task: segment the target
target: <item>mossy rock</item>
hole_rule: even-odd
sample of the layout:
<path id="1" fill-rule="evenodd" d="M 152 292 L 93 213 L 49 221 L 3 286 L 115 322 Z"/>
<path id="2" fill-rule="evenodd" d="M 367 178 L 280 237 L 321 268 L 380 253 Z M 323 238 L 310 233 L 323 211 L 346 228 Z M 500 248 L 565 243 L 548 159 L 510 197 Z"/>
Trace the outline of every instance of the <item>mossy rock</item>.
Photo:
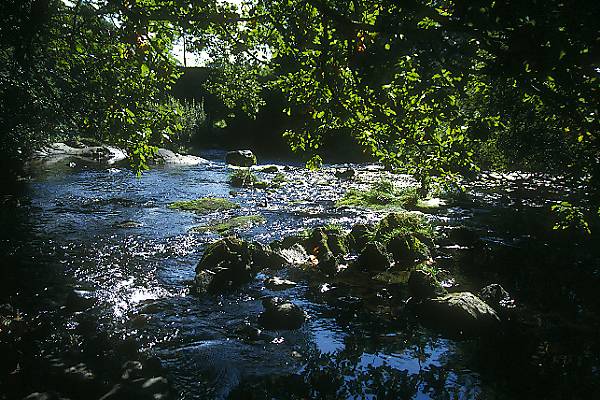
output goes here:
<path id="1" fill-rule="evenodd" d="M 275 251 L 273 249 L 270 245 L 268 245 L 256 242 L 251 243 L 249 248 L 251 253 L 252 258 L 252 262 L 255 269 L 261 269 L 268 268 L 273 270 L 277 270 L 282 268 L 287 265 L 287 261 L 282 255 Z"/>
<path id="2" fill-rule="evenodd" d="M 392 259 L 385 249 L 384 245 L 379 242 L 375 241 L 367 244 L 361 252 L 357 259 L 357 264 L 361 270 L 369 272 L 380 271 L 384 271 L 390 268 L 392 264 Z"/>
<path id="3" fill-rule="evenodd" d="M 397 265 L 407 266 L 407 267 L 411 266 L 416 262 L 423 261 L 431 257 L 431 253 L 429 247 L 413 234 L 409 234 L 404 232 L 399 232 L 398 234 L 393 236 L 388 242 L 386 247 L 395 260 Z"/>
<path id="4" fill-rule="evenodd" d="M 216 232 L 222 235 L 229 234 L 231 231 L 236 230 L 249 228 L 253 226 L 265 223 L 267 221 L 260 215 L 247 215 L 245 216 L 236 216 L 221 222 L 209 225 L 192 228 L 192 231 L 199 232 Z"/>
<path id="5" fill-rule="evenodd" d="M 372 277 L 373 280 L 383 283 L 392 285 L 405 284 L 407 283 L 410 277 L 411 271 L 393 271 L 383 271 Z"/>
<path id="6" fill-rule="evenodd" d="M 470 292 L 456 292 L 426 300 L 418 304 L 417 311 L 419 317 L 422 323 L 427 326 L 439 330 L 452 337 L 468 337 L 497 332 L 501 325 L 500 319 L 494 310 L 482 300 Z"/>
<path id="7" fill-rule="evenodd" d="M 253 171 L 248 168 L 235 169 L 230 175 L 229 180 L 230 184 L 235 187 L 265 189 L 269 187 L 269 183 L 265 181 L 260 181 Z"/>
<path id="8" fill-rule="evenodd" d="M 434 232 L 432 227 L 422 214 L 414 212 L 397 212 L 395 213 L 390 213 L 381 220 L 377 226 L 375 234 L 375 238 L 383 243 L 387 244 L 392 238 L 400 234 L 411 234 L 415 236 L 420 240 L 429 246 L 433 245 Z"/>
<path id="9" fill-rule="evenodd" d="M 348 236 L 344 230 L 340 226 L 334 225 L 328 225 L 322 228 L 327 238 L 327 244 L 331 252 L 336 256 L 345 256 L 349 251 L 349 247 Z"/>
<path id="10" fill-rule="evenodd" d="M 224 198 L 204 197 L 195 200 L 179 201 L 174 202 L 168 205 L 168 208 L 173 209 L 196 212 L 195 213 L 204 215 L 219 211 L 231 210 L 241 208 L 238 204 L 232 202 Z"/>
<path id="11" fill-rule="evenodd" d="M 234 237 L 226 237 L 210 244 L 206 248 L 202 257 L 196 269 L 196 272 L 203 270 L 210 270 L 216 268 L 223 260 L 230 260 L 234 261 L 240 259 L 250 264 L 251 262 L 251 254 L 249 244 L 241 239 Z"/>
<path id="12" fill-rule="evenodd" d="M 375 228 L 373 225 L 363 224 L 359 223 L 359 224 L 354 225 L 351 231 L 347 236 L 348 242 L 349 247 L 359 253 L 368 243 L 374 239 L 375 232 Z"/>
<path id="13" fill-rule="evenodd" d="M 446 290 L 438 280 L 435 273 L 435 269 L 428 267 L 419 267 L 410 273 L 410 277 L 408 280 L 408 287 L 412 296 L 417 299 L 426 299 L 444 295 L 448 292 Z"/>
<path id="14" fill-rule="evenodd" d="M 314 229 L 304 243 L 304 246 L 308 253 L 314 255 L 317 259 L 319 263 L 319 270 L 328 275 L 334 274 L 337 270 L 338 262 L 335 254 L 330 247 L 329 238 L 324 227 L 319 227 Z M 334 238 L 331 242 L 335 245 L 339 245 Z M 342 249 L 335 249 L 338 250 Z"/>

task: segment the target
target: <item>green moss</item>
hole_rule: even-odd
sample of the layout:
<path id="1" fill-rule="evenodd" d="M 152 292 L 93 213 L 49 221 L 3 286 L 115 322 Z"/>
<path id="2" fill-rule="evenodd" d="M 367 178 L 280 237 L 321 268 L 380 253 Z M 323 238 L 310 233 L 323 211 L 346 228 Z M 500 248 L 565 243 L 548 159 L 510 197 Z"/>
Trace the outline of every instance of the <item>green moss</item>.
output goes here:
<path id="1" fill-rule="evenodd" d="M 417 190 L 413 187 L 400 189 L 395 187 L 391 181 L 386 180 L 382 180 L 374 184 L 367 190 L 349 189 L 341 199 L 336 202 L 337 207 L 347 206 L 371 208 L 374 209 L 383 209 L 414 208 L 419 200 L 419 196 Z"/>
<path id="2" fill-rule="evenodd" d="M 252 187 L 260 189 L 266 189 L 269 185 L 269 183 L 264 181 L 260 181 L 253 171 L 248 168 L 244 168 L 240 169 L 237 169 L 232 172 L 229 177 L 229 181 L 232 186 L 237 187 Z"/>
<path id="3" fill-rule="evenodd" d="M 375 238 L 383 243 L 387 243 L 390 239 L 399 235 L 415 235 L 425 242 L 432 241 L 435 235 L 432 227 L 424 216 L 414 212 L 397 212 L 389 214 L 380 221 L 376 228 L 375 234 Z"/>
<path id="4" fill-rule="evenodd" d="M 177 201 L 168 205 L 168 208 L 194 212 L 200 214 L 207 214 L 218 211 L 222 211 L 240 208 L 239 205 L 223 198 L 204 197 L 195 200 L 183 201 Z"/>
<path id="5" fill-rule="evenodd" d="M 405 267 L 409 267 L 415 263 L 430 258 L 434 242 L 435 233 L 432 227 L 422 215 L 412 212 L 403 212 L 401 213 L 391 213 L 382 219 L 377 226 L 375 233 L 375 238 L 386 246 L 386 248 L 393 256 L 397 264 Z"/>
<path id="6" fill-rule="evenodd" d="M 225 235 L 236 229 L 248 228 L 254 225 L 265 223 L 267 221 L 260 215 L 248 215 L 246 216 L 241 216 L 233 217 L 229 219 L 222 222 L 217 223 L 206 226 L 192 228 L 192 231 L 199 232 L 208 232 L 206 231 L 216 232 L 222 235 Z"/>

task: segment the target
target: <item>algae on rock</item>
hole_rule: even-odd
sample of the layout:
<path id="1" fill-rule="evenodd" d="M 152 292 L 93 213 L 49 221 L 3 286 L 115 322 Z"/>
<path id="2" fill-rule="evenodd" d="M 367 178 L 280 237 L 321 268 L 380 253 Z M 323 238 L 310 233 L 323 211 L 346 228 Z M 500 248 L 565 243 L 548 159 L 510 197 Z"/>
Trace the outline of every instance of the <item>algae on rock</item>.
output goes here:
<path id="1" fill-rule="evenodd" d="M 224 198 L 208 197 L 204 197 L 199 199 L 184 201 L 177 201 L 168 205 L 168 208 L 194 212 L 198 214 L 208 214 L 213 212 L 230 210 L 240 208 L 238 204 L 232 202 Z"/>

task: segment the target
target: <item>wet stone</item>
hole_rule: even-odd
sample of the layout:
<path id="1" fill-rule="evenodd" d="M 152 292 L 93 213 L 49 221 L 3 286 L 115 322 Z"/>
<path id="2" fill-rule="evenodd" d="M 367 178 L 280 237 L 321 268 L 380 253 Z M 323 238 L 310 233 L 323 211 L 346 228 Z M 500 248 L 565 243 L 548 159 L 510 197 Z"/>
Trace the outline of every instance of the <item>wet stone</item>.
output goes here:
<path id="1" fill-rule="evenodd" d="M 226 163 L 231 165 L 243 167 L 251 167 L 257 163 L 256 157 L 251 150 L 237 150 L 235 151 L 231 151 L 227 153 L 225 159 Z"/>
<path id="2" fill-rule="evenodd" d="M 144 376 L 143 366 L 140 361 L 127 361 L 122 367 L 122 372 L 121 379 L 126 380 L 132 380 L 140 378 Z"/>
<path id="3" fill-rule="evenodd" d="M 356 170 L 352 168 L 343 168 L 341 169 L 337 169 L 334 173 L 335 176 L 339 179 L 345 179 L 343 180 L 352 179 L 356 174 Z"/>
<path id="4" fill-rule="evenodd" d="M 371 242 L 366 245 L 360 254 L 357 260 L 357 263 L 361 270 L 370 272 L 377 271 L 384 271 L 390 268 L 392 264 L 392 260 L 391 258 L 382 244 L 378 242 Z"/>
<path id="5" fill-rule="evenodd" d="M 265 311 L 259 315 L 259 323 L 267 329 L 276 330 L 292 330 L 300 328 L 306 319 L 306 315 L 300 307 L 292 303 L 275 298 L 264 299 L 263 304 Z"/>
<path id="6" fill-rule="evenodd" d="M 67 296 L 65 304 L 67 310 L 71 312 L 78 312 L 83 311 L 90 308 L 94 306 L 95 300 L 89 292 L 78 290 L 72 290 Z"/>
<path id="7" fill-rule="evenodd" d="M 236 238 L 225 238 L 214 243 L 207 248 L 196 269 L 196 276 L 194 282 L 195 289 L 197 293 L 211 293 L 222 292 L 242 285 L 249 282 L 254 278 L 255 274 L 252 268 L 252 260 L 246 243 Z"/>
<path id="8" fill-rule="evenodd" d="M 472 293 L 468 292 L 457 292 L 427 300 L 421 303 L 418 307 L 418 314 L 424 324 L 453 336 L 469 336 L 490 333 L 496 331 L 500 324 L 500 319 L 494 310 L 488 305 Z"/>
<path id="9" fill-rule="evenodd" d="M 446 294 L 446 291 L 440 283 L 432 273 L 421 269 L 417 269 L 412 271 L 408 280 L 408 286 L 411 296 L 417 299 L 426 299 L 439 296 Z"/>
<path id="10" fill-rule="evenodd" d="M 514 308 L 514 300 L 512 300 L 510 294 L 499 284 L 491 284 L 481 289 L 480 293 L 480 297 L 489 305 L 497 311 L 503 309 Z"/>

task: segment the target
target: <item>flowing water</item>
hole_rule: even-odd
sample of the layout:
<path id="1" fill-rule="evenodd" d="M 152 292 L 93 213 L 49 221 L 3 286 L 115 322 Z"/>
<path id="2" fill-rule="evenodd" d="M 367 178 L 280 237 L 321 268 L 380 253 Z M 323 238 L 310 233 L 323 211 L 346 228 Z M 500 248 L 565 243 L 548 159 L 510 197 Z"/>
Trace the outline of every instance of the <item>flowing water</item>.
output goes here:
<path id="1" fill-rule="evenodd" d="M 357 222 L 376 221 L 382 214 L 354 209 L 335 209 L 334 202 L 351 186 L 363 186 L 388 173 L 373 165 L 353 165 L 360 173 L 352 183 L 336 179 L 331 165 L 315 173 L 293 165 L 282 170 L 288 182 L 272 193 L 261 190 L 235 189 L 228 184 L 229 168 L 222 162 L 223 152 L 203 154 L 210 162 L 195 166 L 155 167 L 138 179 L 127 168 L 39 168 L 16 196 L 6 197 L 2 210 L 0 300 L 38 329 L 29 341 L 36 344 L 29 355 L 19 349 L 22 370 L 45 364 L 38 360 L 61 359 L 66 363 L 87 362 L 97 369 L 86 353 L 91 348 L 125 349 L 130 337 L 141 351 L 159 358 L 178 398 L 410 398 L 419 399 L 590 398 L 599 393 L 598 298 L 598 255 L 586 248 L 575 254 L 554 249 L 556 242 L 537 234 L 547 228 L 545 209 L 553 191 L 538 192 L 549 180 L 527 179 L 528 184 L 503 192 L 482 181 L 474 189 L 477 197 L 426 212 L 442 235 L 464 224 L 479 236 L 477 247 L 447 239 L 439 243 L 437 263 L 449 271 L 459 289 L 476 291 L 491 282 L 500 282 L 520 301 L 529 307 L 530 331 L 508 331 L 498 337 L 455 341 L 422 327 L 406 307 L 407 295 L 401 285 L 339 285 L 316 281 L 286 269 L 279 274 L 299 282 L 296 287 L 277 293 L 264 288 L 261 274 L 253 283 L 226 295 L 201 297 L 190 294 L 190 282 L 205 246 L 219 236 L 191 230 L 229 216 L 261 214 L 267 222 L 239 232 L 241 237 L 266 243 L 315 226 L 334 223 L 348 229 Z M 300 330 L 267 332 L 258 341 L 240 337 L 237 330 L 247 322 L 254 323 L 262 309 L 261 298 L 273 294 L 300 305 L 311 317 Z M 242 208 L 205 216 L 166 208 L 168 203 L 206 196 L 228 197 Z M 19 380 L 2 379 L 0 389 L 6 399 L 44 389 L 48 382 L 41 372 L 23 374 Z M 69 294 L 75 291 L 92 305 L 83 312 L 69 309 Z M 408 176 L 392 176 L 399 185 L 410 185 Z M 554 194 L 566 190 L 553 183 Z M 273 174 L 259 173 L 260 177 L 273 178 Z"/>

